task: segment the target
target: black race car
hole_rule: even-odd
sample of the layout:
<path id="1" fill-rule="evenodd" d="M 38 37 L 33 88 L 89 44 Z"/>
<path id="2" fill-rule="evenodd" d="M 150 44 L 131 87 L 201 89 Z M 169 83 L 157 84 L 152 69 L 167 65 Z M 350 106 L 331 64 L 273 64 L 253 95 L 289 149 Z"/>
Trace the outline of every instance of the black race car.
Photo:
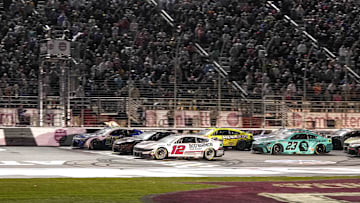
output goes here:
<path id="1" fill-rule="evenodd" d="M 133 153 L 133 149 L 135 145 L 143 141 L 157 141 L 161 139 L 170 135 L 175 135 L 175 133 L 173 132 L 156 132 L 150 131 L 152 132 L 145 132 L 139 135 L 138 135 L 131 137 L 127 137 L 121 138 L 115 141 L 112 148 L 113 152 L 118 152 L 121 154 L 131 154 Z"/>
<path id="2" fill-rule="evenodd" d="M 344 146 L 344 141 L 350 138 L 355 137 L 360 137 L 360 129 L 351 129 L 345 128 L 333 132 L 326 137 L 332 139 L 333 149 L 338 150 L 342 150 Z"/>

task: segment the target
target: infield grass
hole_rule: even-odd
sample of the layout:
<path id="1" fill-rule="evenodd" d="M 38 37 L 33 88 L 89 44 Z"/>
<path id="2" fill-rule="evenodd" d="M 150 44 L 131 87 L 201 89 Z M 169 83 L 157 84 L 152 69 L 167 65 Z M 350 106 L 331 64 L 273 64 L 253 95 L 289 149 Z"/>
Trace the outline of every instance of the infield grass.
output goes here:
<path id="1" fill-rule="evenodd" d="M 333 179 L 360 178 L 360 176 L 348 176 L 344 177 L 245 177 L 203 178 L 80 178 L 62 178 L 40 179 L 0 179 L 0 203 L 37 203 L 41 202 L 52 203 L 69 203 L 73 202 L 80 203 L 108 203 L 115 202 L 128 203 L 141 202 L 141 198 L 147 195 L 151 195 L 171 192 L 191 190 L 213 188 L 218 186 L 203 184 L 188 184 L 191 183 L 201 182 L 254 181 L 293 181 L 316 180 Z"/>

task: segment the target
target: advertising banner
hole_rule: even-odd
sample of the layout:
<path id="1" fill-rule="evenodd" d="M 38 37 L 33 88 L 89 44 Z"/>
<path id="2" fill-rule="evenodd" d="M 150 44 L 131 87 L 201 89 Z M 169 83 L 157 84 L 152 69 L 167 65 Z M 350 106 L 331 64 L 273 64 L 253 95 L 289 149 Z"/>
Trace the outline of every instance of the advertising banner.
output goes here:
<path id="1" fill-rule="evenodd" d="M 18 125 L 25 125 L 23 126 L 29 125 L 36 126 L 38 121 L 39 116 L 38 109 L 30 109 L 26 108 L 23 117 L 20 122 L 19 114 L 18 113 L 18 109 L 14 108 L 0 108 L 0 124 L 1 126 L 10 127 Z M 61 120 L 61 110 L 53 109 L 48 109 L 44 115 L 44 125 L 47 126 L 55 126 L 60 124 Z"/>
<path id="2" fill-rule="evenodd" d="M 232 127 L 242 127 L 242 120 L 240 112 L 232 111 L 220 111 L 217 115 L 213 115 L 211 111 L 176 111 L 174 120 L 174 114 L 172 111 L 164 110 L 146 110 L 146 127 L 166 127 L 173 126 L 176 121 L 176 127 L 209 127 L 213 126 Z"/>
<path id="3" fill-rule="evenodd" d="M 358 113 L 331 113 L 311 112 L 307 113 L 301 112 L 290 112 L 286 115 L 288 115 L 289 127 L 293 127 L 320 128 L 356 128 L 360 128 L 360 114 Z"/>
<path id="4" fill-rule="evenodd" d="M 235 111 L 220 111 L 217 120 L 217 126 L 226 127 L 243 127 L 242 120 L 242 116 L 241 112 Z"/>

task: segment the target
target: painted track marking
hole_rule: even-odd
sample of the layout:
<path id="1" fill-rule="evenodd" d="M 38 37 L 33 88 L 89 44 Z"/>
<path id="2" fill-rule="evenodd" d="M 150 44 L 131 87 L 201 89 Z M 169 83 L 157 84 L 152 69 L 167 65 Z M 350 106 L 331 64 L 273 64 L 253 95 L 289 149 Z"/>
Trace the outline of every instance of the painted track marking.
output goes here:
<path id="1" fill-rule="evenodd" d="M 123 155 L 113 154 L 112 152 L 106 151 L 85 151 L 85 150 L 82 152 L 104 155 L 119 158 L 117 159 L 133 160 L 137 162 L 149 163 L 162 165 L 175 167 L 178 168 L 183 168 L 196 167 L 203 168 L 220 167 L 220 165 L 213 164 L 202 162 L 185 161 L 177 160 L 152 160 L 139 158 L 131 155 Z"/>

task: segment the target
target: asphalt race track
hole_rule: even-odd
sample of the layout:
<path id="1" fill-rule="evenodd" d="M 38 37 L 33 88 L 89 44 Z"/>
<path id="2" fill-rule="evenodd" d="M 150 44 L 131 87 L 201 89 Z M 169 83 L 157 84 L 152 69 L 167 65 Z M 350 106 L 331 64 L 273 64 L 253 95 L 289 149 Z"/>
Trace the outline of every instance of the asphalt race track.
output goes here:
<path id="1" fill-rule="evenodd" d="M 328 154 L 319 156 L 309 155 L 275 155 L 254 154 L 248 151 L 243 151 L 227 150 L 223 157 L 210 161 L 199 159 L 176 159 L 156 160 L 136 158 L 130 155 L 122 155 L 114 154 L 110 151 L 95 151 L 75 149 L 68 147 L 0 147 L 0 178 L 37 178 L 60 177 L 216 177 L 235 176 L 239 177 L 260 176 L 331 176 L 360 175 L 360 157 L 347 156 L 344 152 L 335 150 Z"/>

